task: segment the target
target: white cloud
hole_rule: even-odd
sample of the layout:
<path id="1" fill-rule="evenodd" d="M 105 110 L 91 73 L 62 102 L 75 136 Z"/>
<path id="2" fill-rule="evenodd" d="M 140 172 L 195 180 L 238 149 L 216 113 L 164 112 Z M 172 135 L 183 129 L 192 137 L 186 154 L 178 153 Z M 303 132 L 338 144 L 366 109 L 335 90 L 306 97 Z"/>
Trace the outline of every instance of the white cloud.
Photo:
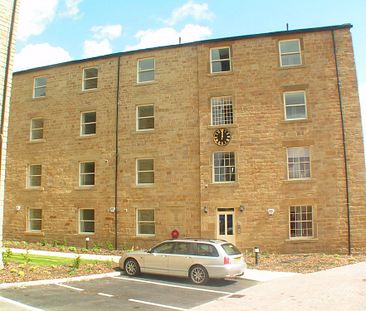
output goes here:
<path id="1" fill-rule="evenodd" d="M 52 46 L 47 43 L 42 43 L 40 44 L 30 44 L 25 46 L 19 53 L 15 54 L 14 65 L 14 70 L 21 70 L 53 64 L 72 60 L 71 56 L 67 51 L 60 47 Z"/>
<path id="2" fill-rule="evenodd" d="M 188 24 L 180 31 L 175 30 L 174 28 L 168 27 L 157 29 L 151 29 L 140 31 L 134 36 L 139 40 L 139 43 L 135 45 L 129 45 L 125 47 L 125 50 L 134 50 L 147 48 L 151 47 L 168 45 L 175 44 L 179 44 L 179 37 L 181 37 L 182 43 L 200 40 L 206 38 L 212 34 L 210 28 L 204 26 Z"/>
<path id="3" fill-rule="evenodd" d="M 20 2 L 20 5 L 18 31 L 17 39 L 21 41 L 25 41 L 31 36 L 38 35 L 42 33 L 45 29 L 48 24 L 53 21 L 58 4 L 58 0 L 40 0 L 34 1 L 24 0 Z"/>
<path id="4" fill-rule="evenodd" d="M 120 25 L 106 25 L 102 26 L 93 26 L 90 31 L 94 32 L 93 37 L 98 40 L 106 39 L 111 40 L 115 39 L 121 36 L 122 32 L 122 26 Z"/>
<path id="5" fill-rule="evenodd" d="M 92 57 L 112 53 L 111 41 L 121 36 L 122 32 L 122 26 L 117 24 L 118 25 L 112 25 L 94 26 L 90 29 L 93 34 L 92 36 L 94 40 L 85 40 L 83 48 L 84 49 L 83 56 L 86 57 Z"/>
<path id="6" fill-rule="evenodd" d="M 110 54 L 112 51 L 111 45 L 109 40 L 105 39 L 100 41 L 92 40 L 85 40 L 83 49 L 84 49 L 83 57 L 87 58 L 101 55 Z"/>
<path id="7" fill-rule="evenodd" d="M 173 11 L 171 15 L 165 22 L 167 25 L 171 26 L 188 17 L 192 17 L 196 20 L 211 20 L 214 16 L 214 14 L 209 10 L 208 5 L 207 3 L 201 3 L 203 4 L 196 3 L 191 0 L 187 2 L 187 3 L 180 7 L 174 10 Z"/>
<path id="8" fill-rule="evenodd" d="M 84 0 L 65 0 L 66 11 L 62 12 L 61 14 L 62 16 L 66 16 L 74 18 L 80 18 L 81 16 L 79 7 L 80 3 Z"/>

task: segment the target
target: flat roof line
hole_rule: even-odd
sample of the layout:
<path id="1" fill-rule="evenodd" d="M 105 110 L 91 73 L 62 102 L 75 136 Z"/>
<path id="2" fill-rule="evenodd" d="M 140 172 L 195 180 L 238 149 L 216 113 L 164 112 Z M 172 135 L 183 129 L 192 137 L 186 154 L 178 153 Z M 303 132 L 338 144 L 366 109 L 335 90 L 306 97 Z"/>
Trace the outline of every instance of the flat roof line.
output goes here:
<path id="1" fill-rule="evenodd" d="M 117 57 L 125 55 L 164 49 L 171 48 L 177 48 L 177 47 L 194 45 L 203 44 L 220 41 L 230 41 L 244 39 L 249 39 L 259 37 L 273 36 L 277 36 L 287 34 L 306 33 L 311 32 L 315 32 L 328 31 L 340 29 L 349 29 L 353 27 L 353 25 L 349 23 L 345 23 L 345 24 L 329 26 L 299 29 L 279 31 L 262 33 L 227 37 L 203 40 L 179 44 L 175 44 L 162 46 L 152 47 L 144 49 L 135 50 L 120 52 L 113 53 L 89 58 L 80 59 L 49 65 L 27 69 L 14 72 L 14 74 L 18 74 L 30 72 L 35 71 L 48 69 L 56 67 L 70 65 L 90 61 L 109 58 Z"/>

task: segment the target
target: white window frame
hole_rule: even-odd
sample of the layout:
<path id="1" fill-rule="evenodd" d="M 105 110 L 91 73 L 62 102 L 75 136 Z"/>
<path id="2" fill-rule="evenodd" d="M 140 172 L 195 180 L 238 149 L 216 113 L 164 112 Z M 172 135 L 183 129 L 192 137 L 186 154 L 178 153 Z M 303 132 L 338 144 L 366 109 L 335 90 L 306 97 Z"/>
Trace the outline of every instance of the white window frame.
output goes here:
<path id="1" fill-rule="evenodd" d="M 154 57 L 147 57 L 149 58 L 145 58 L 139 59 L 137 61 L 137 83 L 139 84 L 150 83 L 155 81 L 155 64 L 156 62 Z M 153 68 L 151 69 L 140 70 L 140 65 L 139 67 L 140 61 L 144 61 L 145 60 L 153 60 Z M 152 71 L 154 72 L 154 78 L 153 80 L 141 81 L 140 80 L 140 73 L 148 72 Z"/>
<path id="2" fill-rule="evenodd" d="M 234 124 L 234 116 L 233 101 L 233 97 L 231 96 L 221 96 L 219 97 L 212 97 L 210 101 L 211 109 L 211 125 L 217 126 L 222 125 L 227 125 Z M 227 122 L 214 124 L 214 110 L 213 108 L 215 104 L 215 101 L 223 101 L 223 103 L 219 103 L 216 105 L 221 107 L 228 106 L 229 106 L 229 104 L 225 102 L 227 100 L 231 102 L 231 123 L 225 123 Z M 226 117 L 225 120 L 226 122 Z"/>
<path id="3" fill-rule="evenodd" d="M 290 39 L 288 40 L 282 40 L 278 41 L 278 45 L 280 62 L 280 66 L 283 67 L 289 67 L 300 66 L 302 65 L 302 61 L 301 44 L 300 39 Z M 282 53 L 281 50 L 281 42 L 289 42 L 291 41 L 296 41 L 298 42 L 299 52 Z M 299 54 L 300 58 L 300 62 L 299 64 L 283 65 L 282 62 L 282 56 L 285 55 L 293 55 L 295 54 Z"/>
<path id="4" fill-rule="evenodd" d="M 96 126 L 97 122 L 97 114 L 95 110 L 93 111 L 87 111 L 81 112 L 80 117 L 80 136 L 94 136 L 96 135 L 96 131 L 95 129 L 95 133 L 89 134 L 83 134 L 83 127 L 84 125 L 95 124 Z M 88 113 L 95 113 L 95 122 L 83 122 L 83 116 Z"/>
<path id="5" fill-rule="evenodd" d="M 34 189 L 41 188 L 42 186 L 42 173 L 43 169 L 41 164 L 29 164 L 27 168 L 27 188 L 30 189 Z M 41 168 L 41 174 L 39 175 L 31 175 L 31 167 L 34 166 L 40 166 Z M 39 176 L 40 178 L 40 185 L 36 185 L 36 186 L 31 185 L 31 177 L 33 177 L 34 176 Z"/>
<path id="6" fill-rule="evenodd" d="M 219 47 L 211 48 L 210 51 L 210 70 L 211 74 L 214 74 L 227 73 L 232 71 L 232 63 L 231 52 L 231 48 L 228 46 L 221 46 L 223 47 Z M 228 49 L 229 51 L 229 58 L 225 59 L 215 60 L 212 59 L 212 51 L 215 50 L 219 50 L 221 49 Z M 226 61 L 229 60 L 230 70 L 226 71 L 213 71 L 213 63 L 215 62 L 219 62 Z"/>
<path id="7" fill-rule="evenodd" d="M 43 213 L 42 209 L 38 208 L 29 208 L 27 214 L 27 231 L 30 232 L 41 232 L 42 230 L 42 221 Z M 31 218 L 31 210 L 40 210 L 41 212 L 41 218 Z M 31 229 L 31 221 L 40 221 L 40 226 L 41 228 L 39 230 Z"/>
<path id="8" fill-rule="evenodd" d="M 79 162 L 79 187 L 86 188 L 94 187 L 96 184 L 96 162 L 94 161 L 82 161 L 84 162 Z M 81 179 L 82 174 L 85 175 L 94 175 L 94 184 L 92 185 L 82 185 L 81 182 L 82 177 Z M 82 164 L 86 164 L 84 163 L 94 163 L 94 173 L 81 173 L 81 168 Z"/>
<path id="9" fill-rule="evenodd" d="M 314 207 L 311 205 L 291 205 L 289 208 L 288 214 L 289 220 L 289 239 L 292 240 L 304 240 L 313 239 L 315 238 L 314 229 L 315 229 L 314 222 Z M 294 223 L 300 223 L 300 227 L 302 228 L 303 223 L 308 223 L 311 222 L 311 229 L 312 234 L 311 235 L 291 236 L 291 224 Z M 300 218 L 302 218 L 298 221 L 291 221 L 291 209 L 292 207 L 301 209 L 310 207 L 311 209 L 311 221 L 307 219 L 303 220 L 302 217 L 302 213 L 300 213 Z"/>
<path id="10" fill-rule="evenodd" d="M 99 72 L 99 68 L 97 67 L 90 67 L 86 68 L 83 68 L 83 73 L 82 90 L 85 91 L 89 91 L 98 89 Z M 90 69 L 96 69 L 97 71 L 97 75 L 96 77 L 86 78 L 85 75 L 85 71 Z M 93 88 L 85 88 L 85 81 L 92 80 L 95 79 L 97 80 L 97 87 Z"/>
<path id="11" fill-rule="evenodd" d="M 154 104 L 148 104 L 144 105 L 140 105 L 136 106 L 136 131 L 142 132 L 149 131 L 153 131 L 155 128 L 155 109 Z M 142 119 L 153 119 L 154 121 L 154 127 L 146 129 L 140 129 L 139 126 L 139 121 Z M 139 108 L 144 107 L 149 107 L 149 106 L 153 107 L 153 115 L 151 116 L 143 117 L 139 117 Z"/>
<path id="12" fill-rule="evenodd" d="M 212 182 L 216 184 L 220 184 L 235 183 L 237 180 L 237 168 L 236 170 L 237 164 L 237 160 L 236 153 L 231 151 L 217 151 L 212 153 Z M 219 154 L 217 153 L 229 153 L 234 155 L 234 166 L 235 174 L 234 172 L 235 180 L 233 181 L 215 181 L 215 154 Z M 220 166 L 221 169 L 221 167 L 226 168 L 232 168 L 232 166 L 227 166 L 223 165 L 225 166 Z"/>
<path id="13" fill-rule="evenodd" d="M 288 121 L 303 120 L 307 119 L 307 105 L 306 92 L 304 91 L 287 91 L 289 92 L 284 92 L 283 95 L 284 110 L 285 120 Z M 288 118 L 286 108 L 288 107 L 301 107 L 299 106 L 304 106 L 305 108 L 305 116 L 301 118 Z M 302 93 L 304 97 L 304 104 L 296 104 L 290 105 L 288 106 L 286 103 L 286 94 L 290 94 L 293 93 Z"/>
<path id="14" fill-rule="evenodd" d="M 307 180 L 311 179 L 312 174 L 311 169 L 311 151 L 309 146 L 302 146 L 300 147 L 287 147 L 286 151 L 287 157 L 287 179 L 291 181 L 296 180 Z M 309 162 L 308 160 L 309 168 L 309 177 L 305 177 L 293 178 L 295 177 L 290 178 L 289 159 L 289 150 L 292 149 L 306 149 L 308 150 Z M 301 165 L 301 163 L 303 164 L 308 162 L 300 162 Z"/>
<path id="15" fill-rule="evenodd" d="M 80 208 L 78 214 L 78 233 L 81 234 L 86 234 L 90 235 L 95 234 L 96 228 L 95 213 L 95 209 L 91 208 Z M 94 218 L 91 222 L 91 220 L 81 220 L 81 211 L 83 210 L 92 210 L 94 215 Z M 84 222 L 90 222 L 94 223 L 94 231 L 92 232 L 81 231 L 81 223 Z"/>
<path id="16" fill-rule="evenodd" d="M 44 139 L 44 119 L 40 117 L 38 118 L 32 118 L 30 124 L 30 141 L 40 141 Z M 42 120 L 43 126 L 39 128 L 33 128 L 33 121 L 35 121 L 36 120 Z M 42 138 L 33 138 L 33 131 L 37 131 L 35 130 L 42 130 Z"/>
<path id="17" fill-rule="evenodd" d="M 136 159 L 136 185 L 139 186 L 147 186 L 154 185 L 155 183 L 155 160 L 152 158 L 138 158 L 140 159 Z M 139 183 L 139 172 L 144 172 L 146 173 L 151 172 L 153 173 L 153 177 L 154 181 L 153 183 Z M 151 160 L 153 164 L 153 170 L 141 171 L 138 170 L 138 162 L 142 160 Z"/>
<path id="18" fill-rule="evenodd" d="M 33 98 L 41 98 L 46 97 L 46 92 L 47 81 L 47 77 L 43 76 L 38 76 L 40 77 L 36 77 L 34 78 L 33 93 Z M 40 86 L 36 86 L 36 81 L 37 79 L 41 79 L 44 78 L 45 80 L 45 84 Z M 36 95 L 36 89 L 41 89 L 39 88 L 44 88 L 44 91 L 45 95 L 37 96 Z"/>
<path id="19" fill-rule="evenodd" d="M 156 234 L 156 233 L 155 210 L 154 208 L 138 208 L 140 209 L 136 209 L 136 236 L 155 236 Z M 143 211 L 145 210 L 153 210 L 154 212 L 154 220 L 152 221 L 139 221 L 139 211 Z M 147 234 L 139 233 L 139 224 L 141 224 L 142 223 L 153 223 L 154 225 L 154 234 Z"/>

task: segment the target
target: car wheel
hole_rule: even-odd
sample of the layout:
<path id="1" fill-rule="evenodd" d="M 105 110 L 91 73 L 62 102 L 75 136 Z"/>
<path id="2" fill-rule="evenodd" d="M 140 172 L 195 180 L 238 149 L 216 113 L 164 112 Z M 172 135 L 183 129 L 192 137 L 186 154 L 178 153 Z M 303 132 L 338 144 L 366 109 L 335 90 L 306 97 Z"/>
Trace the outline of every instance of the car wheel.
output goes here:
<path id="1" fill-rule="evenodd" d="M 192 267 L 189 272 L 189 276 L 192 282 L 196 284 L 204 284 L 208 281 L 209 277 L 207 271 L 204 267 L 199 265 L 196 265 Z"/>
<path id="2" fill-rule="evenodd" d="M 136 276 L 140 273 L 140 269 L 139 265 L 136 260 L 132 258 L 128 258 L 125 262 L 124 265 L 124 269 L 127 275 L 132 276 Z"/>

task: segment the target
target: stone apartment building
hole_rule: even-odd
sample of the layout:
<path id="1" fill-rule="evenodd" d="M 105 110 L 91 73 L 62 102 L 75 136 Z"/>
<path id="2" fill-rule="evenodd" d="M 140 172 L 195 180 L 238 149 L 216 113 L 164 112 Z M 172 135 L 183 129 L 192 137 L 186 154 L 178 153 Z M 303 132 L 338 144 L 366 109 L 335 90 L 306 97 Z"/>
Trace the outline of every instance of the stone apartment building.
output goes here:
<path id="1" fill-rule="evenodd" d="M 350 28 L 350 24 L 327 27 L 286 31 L 210 40 L 114 54 L 17 72 L 14 76 L 9 134 L 5 216 L 5 238 L 32 241 L 66 241 L 70 244 L 85 245 L 85 240 L 102 245 L 147 247 L 178 232 L 181 237 L 220 238 L 235 242 L 241 250 L 258 246 L 265 250 L 285 252 L 349 251 L 364 248 L 366 243 L 365 172 L 360 110 Z"/>

